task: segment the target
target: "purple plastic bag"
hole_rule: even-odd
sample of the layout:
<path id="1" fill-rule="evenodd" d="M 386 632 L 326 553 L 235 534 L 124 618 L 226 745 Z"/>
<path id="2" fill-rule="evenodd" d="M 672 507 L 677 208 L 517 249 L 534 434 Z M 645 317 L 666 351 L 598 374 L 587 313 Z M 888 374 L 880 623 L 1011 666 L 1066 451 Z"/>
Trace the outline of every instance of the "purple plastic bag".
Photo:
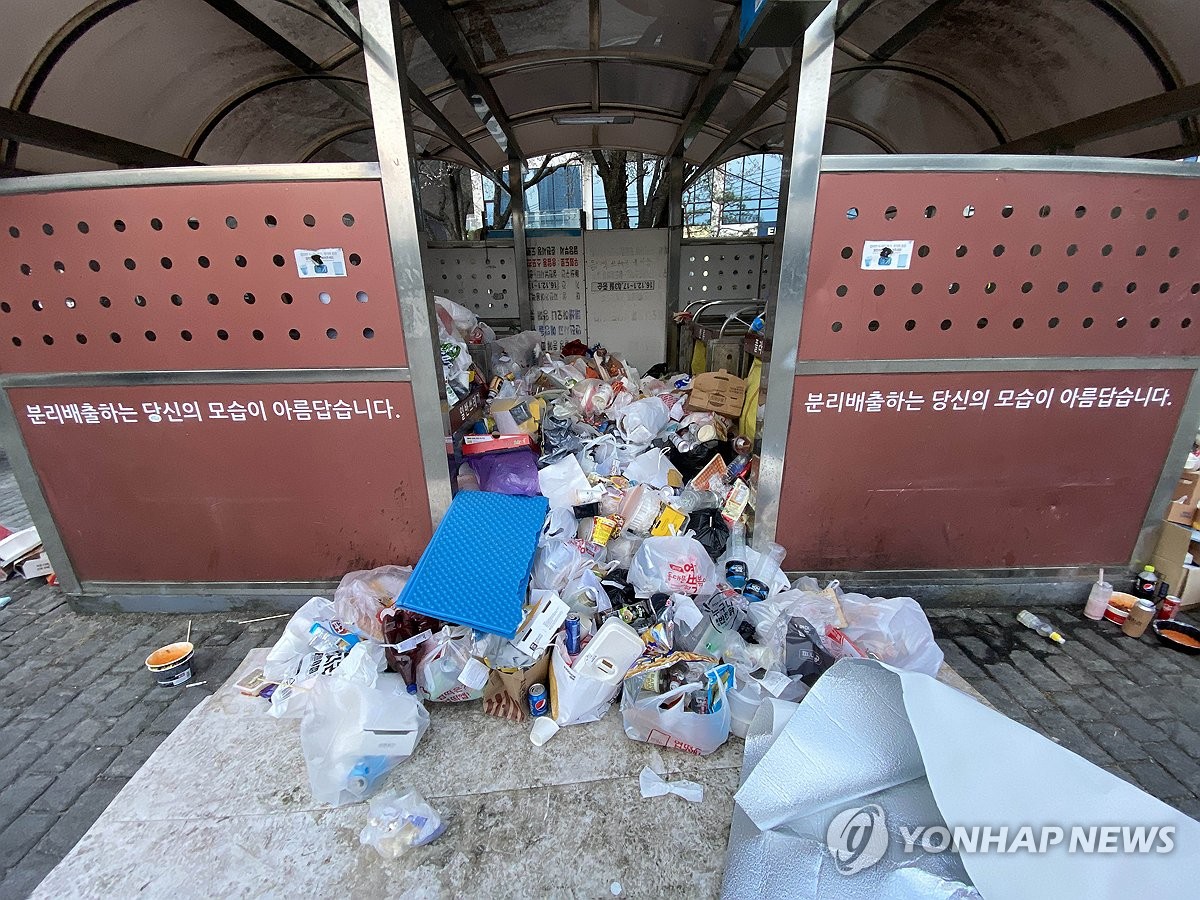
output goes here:
<path id="1" fill-rule="evenodd" d="M 478 476 L 481 489 L 490 492 L 522 496 L 540 496 L 538 477 L 537 457 L 531 449 L 518 449 L 513 451 L 488 453 L 472 457 L 469 462 Z"/>

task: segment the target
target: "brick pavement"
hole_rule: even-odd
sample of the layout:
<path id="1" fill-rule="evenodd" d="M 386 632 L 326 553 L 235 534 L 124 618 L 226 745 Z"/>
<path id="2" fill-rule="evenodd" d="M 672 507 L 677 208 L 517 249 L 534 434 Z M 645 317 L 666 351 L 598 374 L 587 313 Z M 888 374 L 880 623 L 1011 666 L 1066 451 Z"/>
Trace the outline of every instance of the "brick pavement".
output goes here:
<path id="1" fill-rule="evenodd" d="M 1140 639 L 1127 638 L 1114 623 L 1089 621 L 1073 609 L 1036 607 L 1030 610 L 1054 623 L 1068 641 L 1059 647 L 1016 623 L 1016 607 L 932 610 L 927 612 L 947 662 L 1002 712 L 1195 818 L 1200 818 L 1200 658 L 1164 648 L 1149 631 Z M 1198 625 L 1197 618 L 1184 613 L 1179 618 Z"/>
<path id="2" fill-rule="evenodd" d="M 251 648 L 273 644 L 285 620 L 240 626 L 228 621 L 254 617 L 227 613 L 196 615 L 79 615 L 70 611 L 60 590 L 14 580 L 0 587 L 0 595 L 12 595 L 14 601 L 0 613 L 0 805 L 0 898 L 23 898 L 74 845 L 148 757 L 191 709 L 225 681 Z M 144 668 L 144 659 L 152 649 L 183 637 L 189 618 L 196 651 L 193 683 L 208 683 L 188 688 L 159 688 Z"/>

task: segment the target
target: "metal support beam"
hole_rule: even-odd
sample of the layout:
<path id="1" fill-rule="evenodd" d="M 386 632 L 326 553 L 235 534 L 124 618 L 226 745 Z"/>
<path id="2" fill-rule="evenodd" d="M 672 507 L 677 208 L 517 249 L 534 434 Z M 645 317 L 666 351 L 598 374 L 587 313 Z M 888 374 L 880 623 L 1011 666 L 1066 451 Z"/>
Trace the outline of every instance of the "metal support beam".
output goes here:
<path id="1" fill-rule="evenodd" d="M 432 522 L 436 528 L 449 506 L 452 494 L 444 441 L 450 430 L 432 298 L 425 288 L 411 141 L 406 122 L 402 54 L 397 38 L 401 27 L 390 0 L 360 0 L 359 5 L 366 67 L 394 275 L 402 319 Z"/>
<path id="2" fill-rule="evenodd" d="M 128 167 L 188 166 L 197 164 L 194 160 L 97 132 L 27 113 L 0 107 L 0 138 L 14 142 L 47 148 Z"/>
<path id="3" fill-rule="evenodd" d="M 795 123 L 788 168 L 787 221 L 777 255 L 780 274 L 772 321 L 771 348 L 765 368 L 767 394 L 763 425 L 753 543 L 759 548 L 775 539 L 795 381 L 800 333 L 809 268 L 826 117 L 829 103 L 838 2 L 832 0 L 805 32 L 800 62 L 799 81 L 794 103 Z"/>
<path id="4" fill-rule="evenodd" d="M 514 129 L 489 79 L 481 74 L 466 38 L 452 12 L 442 0 L 401 0 L 413 24 L 425 39 L 450 76 L 502 148 L 509 155 L 524 159 Z"/>
<path id="5" fill-rule="evenodd" d="M 930 27 L 940 21 L 947 13 L 960 4 L 963 0 L 935 0 L 912 19 L 871 54 L 871 58 L 876 61 L 883 61 L 893 57 Z M 859 81 L 867 73 L 863 72 L 848 72 L 831 88 L 830 100 Z"/>
<path id="6" fill-rule="evenodd" d="M 716 165 L 727 152 L 740 142 L 752 125 L 757 122 L 762 115 L 784 95 L 792 75 L 790 69 L 783 72 L 751 108 L 746 112 L 730 130 L 728 134 L 684 182 L 684 189 L 690 188 L 699 177 Z"/>
<path id="7" fill-rule="evenodd" d="M 514 248 L 514 265 L 516 282 L 515 286 L 518 312 L 522 331 L 533 330 L 533 322 L 528 273 L 525 199 L 523 187 L 523 160 L 510 153 L 508 168 L 508 182 L 514 187 L 509 191 Z"/>
<path id="8" fill-rule="evenodd" d="M 203 0 L 210 6 L 306 74 L 316 74 L 326 72 L 322 65 L 235 0 Z M 323 80 L 319 82 L 364 114 L 371 115 L 370 105 L 345 83 L 337 80 Z"/>
<path id="9" fill-rule="evenodd" d="M 466 156 L 484 176 L 491 179 L 507 192 L 508 186 L 495 178 L 488 163 L 476 149 L 452 124 L 449 120 L 411 78 L 407 78 L 408 95 L 412 104 L 433 122 L 448 142 Z M 332 18 L 339 29 L 352 41 L 361 46 L 362 42 L 361 26 L 358 20 L 340 0 L 317 0 L 318 5 Z"/>
<path id="10" fill-rule="evenodd" d="M 685 219 L 683 212 L 684 160 L 680 155 L 667 160 L 668 196 L 667 214 L 668 238 L 668 265 L 666 287 L 666 359 L 669 369 L 673 371 L 678 358 L 679 348 L 679 328 L 674 321 L 674 314 L 680 309 L 681 253 Z"/>
<path id="11" fill-rule="evenodd" d="M 740 10 L 735 7 L 722 33 L 711 59 L 711 69 L 698 85 L 672 143 L 669 157 L 681 156 L 691 144 L 735 80 L 750 57 L 753 50 L 739 46 Z"/>
<path id="12" fill-rule="evenodd" d="M 1075 120 L 993 147 L 987 153 L 1044 153 L 1060 151 L 1072 151 L 1079 145 L 1194 116 L 1200 113 L 1200 83 L 1196 83 Z"/>

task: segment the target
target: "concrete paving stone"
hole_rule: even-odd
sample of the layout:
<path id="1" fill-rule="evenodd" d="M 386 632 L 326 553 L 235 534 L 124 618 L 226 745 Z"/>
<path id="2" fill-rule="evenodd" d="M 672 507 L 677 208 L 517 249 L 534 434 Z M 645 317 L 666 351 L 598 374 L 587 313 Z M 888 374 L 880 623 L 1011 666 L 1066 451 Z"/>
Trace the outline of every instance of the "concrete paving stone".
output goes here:
<path id="1" fill-rule="evenodd" d="M 986 681 L 987 675 L 974 660 L 972 660 L 953 640 L 943 639 L 938 641 L 939 646 L 943 651 L 947 663 L 961 675 L 971 681 L 977 679 Z"/>
<path id="2" fill-rule="evenodd" d="M 73 803 L 101 773 L 105 771 L 118 754 L 117 748 L 89 747 L 81 751 L 69 767 L 57 776 L 52 785 L 46 790 L 31 804 L 31 808 L 45 811 L 62 813 L 69 809 Z"/>
<path id="3" fill-rule="evenodd" d="M 73 733 L 69 738 L 48 745 L 29 762 L 28 771 L 40 774 L 52 774 L 56 775 L 70 767 L 74 760 L 90 745 L 78 740 Z"/>
<path id="4" fill-rule="evenodd" d="M 0 870 L 12 868 L 17 865 L 29 850 L 33 848 L 56 823 L 58 816 L 48 813 L 26 810 L 12 821 L 0 834 Z"/>
<path id="5" fill-rule="evenodd" d="M 195 698 L 194 702 L 190 700 L 188 695 L 170 704 L 147 726 L 146 731 L 152 733 L 168 734 L 186 717 L 203 696 L 194 694 L 189 695 Z"/>
<path id="6" fill-rule="evenodd" d="M 1044 735 L 1050 738 L 1065 748 L 1083 757 L 1093 763 L 1099 765 L 1116 761 L 1091 738 L 1061 713 L 1056 710 L 1045 709 L 1031 713 L 1038 730 Z"/>
<path id="7" fill-rule="evenodd" d="M 135 706 L 111 722 L 105 730 L 94 739 L 97 744 L 104 746 L 124 747 L 143 733 L 150 724 L 166 709 L 169 704 L 152 699 L 143 699 Z"/>
<path id="8" fill-rule="evenodd" d="M 1014 700 L 1028 710 L 1045 708 L 1050 704 L 1050 700 L 1021 673 L 1014 667 L 1006 663 L 989 665 L 985 667 L 990 676 L 994 679 L 1009 693 L 1013 696 Z"/>
<path id="9" fill-rule="evenodd" d="M 49 719 L 77 696 L 76 692 L 66 688 L 53 687 L 44 694 L 33 703 L 27 704 L 21 712 L 19 718 L 44 721 Z"/>
<path id="10" fill-rule="evenodd" d="M 1089 627 L 1081 629 L 1074 635 L 1077 639 L 1095 652 L 1116 665 L 1127 665 L 1133 662 L 1134 658 L 1129 652 L 1109 640 L 1096 630 Z M 1116 634 L 1121 635 L 1118 628 Z"/>
<path id="11" fill-rule="evenodd" d="M 1124 761 L 1147 759 L 1150 753 L 1116 725 L 1106 721 L 1082 722 L 1079 727 L 1086 733 L 1114 759 Z"/>
<path id="12" fill-rule="evenodd" d="M 982 665 L 1000 660 L 1000 656 L 989 646 L 977 637 L 971 636 L 969 637 L 955 637 L 954 641 L 963 651 L 967 657 L 978 665 Z"/>
<path id="13" fill-rule="evenodd" d="M 1102 713 L 1075 692 L 1056 692 L 1050 696 L 1061 712 L 1071 720 L 1076 722 L 1091 721 L 1097 721 L 1103 718 Z"/>
<path id="14" fill-rule="evenodd" d="M 3 765 L 0 765 L 0 788 L 11 784 L 24 774 L 34 769 L 52 745 L 41 741 L 27 740 L 16 747 L 3 757 Z"/>
<path id="15" fill-rule="evenodd" d="M 146 760 L 162 742 L 165 736 L 151 733 L 138 736 L 124 747 L 105 770 L 103 775 L 110 777 L 132 778 Z"/>
<path id="16" fill-rule="evenodd" d="M 50 786 L 55 777 L 48 775 L 23 774 L 19 776 L 12 784 L 0 791 L 0 831 L 9 824 Z"/>
<path id="17" fill-rule="evenodd" d="M 1168 741 L 1160 743 L 1151 743 L 1144 745 L 1152 758 L 1177 780 L 1188 787 L 1193 794 L 1200 795 L 1200 763 L 1174 744 Z"/>
<path id="18" fill-rule="evenodd" d="M 1194 759 L 1200 759 L 1200 734 L 1196 729 L 1181 721 L 1173 720 L 1160 723 L 1160 727 L 1166 732 L 1170 740 L 1184 752 Z"/>
<path id="19" fill-rule="evenodd" d="M 1014 667 L 1042 691 L 1056 691 L 1069 689 L 1068 685 L 1035 656 L 1027 651 L 1013 650 L 1010 656 L 1010 661 Z"/>
<path id="20" fill-rule="evenodd" d="M 1179 798 L 1173 801 L 1169 804 L 1193 819 L 1200 821 L 1200 798 L 1193 796 L 1191 797 Z"/>
<path id="21" fill-rule="evenodd" d="M 69 851 L 108 806 L 128 780 L 124 778 L 103 778 L 93 782 L 46 833 L 38 844 L 39 849 L 62 856 Z"/>
<path id="22" fill-rule="evenodd" d="M 1148 793 L 1170 804 L 1175 799 L 1193 797 L 1193 793 L 1170 773 L 1152 759 L 1148 758 L 1143 760 L 1131 761 L 1127 760 L 1123 762 L 1123 766 L 1129 773 L 1134 782 Z"/>
<path id="23" fill-rule="evenodd" d="M 1057 675 L 1070 685 L 1077 687 L 1094 685 L 1098 683 L 1098 677 L 1094 672 L 1090 672 L 1068 656 L 1061 653 L 1048 655 L 1044 660 L 1045 664 Z"/>
<path id="24" fill-rule="evenodd" d="M 36 737 L 51 741 L 55 741 L 65 736 L 82 721 L 89 716 L 91 711 L 86 703 L 77 699 L 63 707 L 38 727 Z"/>
<path id="25" fill-rule="evenodd" d="M 4 874 L 2 886 L 6 896 L 14 898 L 23 898 L 28 896 L 54 867 L 60 860 L 60 855 L 35 849 L 25 855 L 19 863 Z"/>
<path id="26" fill-rule="evenodd" d="M 1162 729 L 1133 713 L 1129 713 L 1111 717 L 1111 721 L 1118 725 L 1128 734 L 1139 742 L 1157 742 L 1167 740 L 1167 735 Z"/>

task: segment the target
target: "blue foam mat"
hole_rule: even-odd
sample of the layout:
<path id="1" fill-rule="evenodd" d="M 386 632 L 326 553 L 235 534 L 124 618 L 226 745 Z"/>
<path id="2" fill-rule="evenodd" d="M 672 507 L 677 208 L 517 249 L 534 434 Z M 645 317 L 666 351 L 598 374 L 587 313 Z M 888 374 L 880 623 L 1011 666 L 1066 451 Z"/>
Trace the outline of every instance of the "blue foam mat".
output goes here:
<path id="1" fill-rule="evenodd" d="M 513 638 L 522 621 L 531 566 L 548 508 L 546 497 L 524 497 L 477 491 L 464 491 L 456 495 L 396 602 L 399 606 L 446 621 Z"/>

